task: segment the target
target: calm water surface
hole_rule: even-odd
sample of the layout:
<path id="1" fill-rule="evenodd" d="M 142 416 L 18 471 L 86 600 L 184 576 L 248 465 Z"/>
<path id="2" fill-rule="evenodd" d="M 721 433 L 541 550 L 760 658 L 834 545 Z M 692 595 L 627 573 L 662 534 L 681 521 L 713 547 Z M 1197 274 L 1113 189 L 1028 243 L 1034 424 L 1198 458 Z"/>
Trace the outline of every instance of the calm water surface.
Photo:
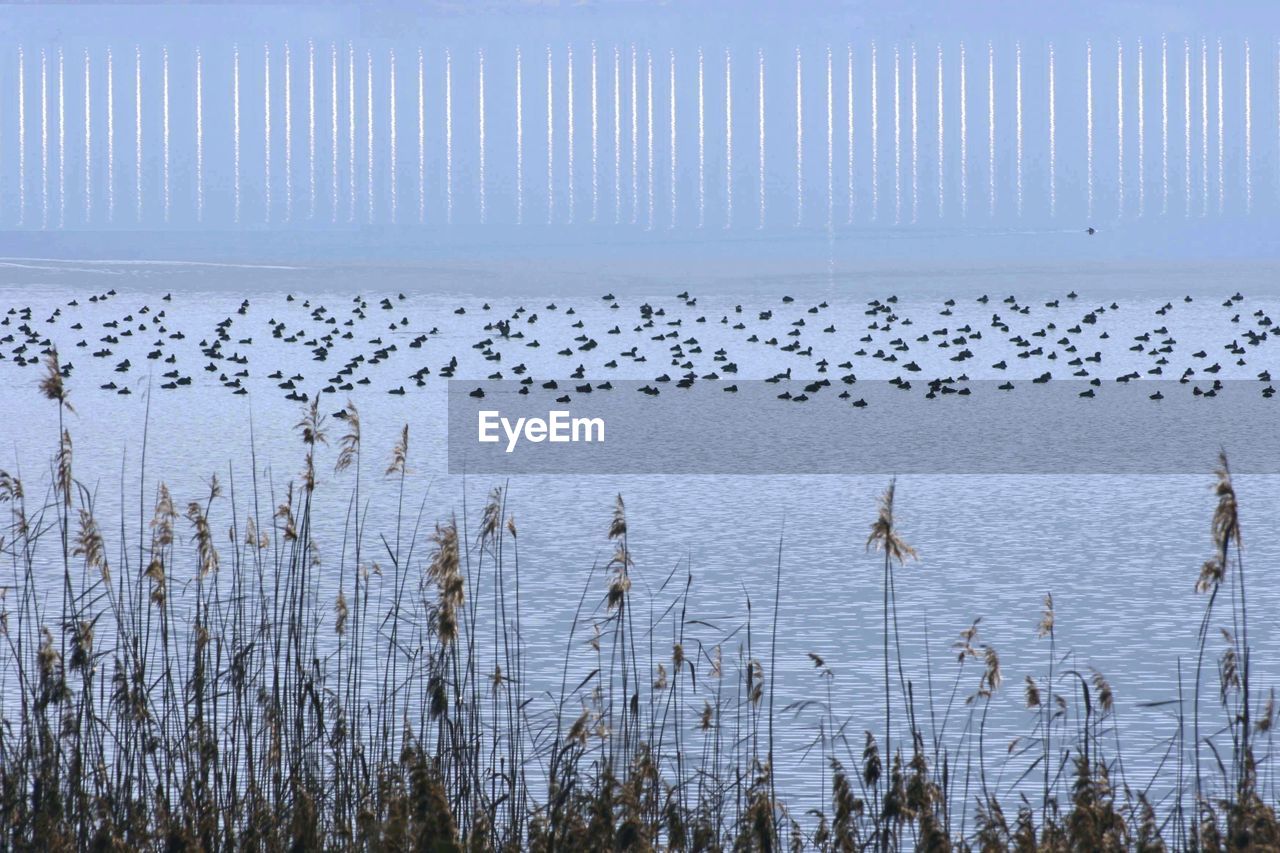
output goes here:
<path id="1" fill-rule="evenodd" d="M 264 506 L 273 506 L 303 468 L 303 447 L 294 428 L 303 408 L 277 386 L 291 376 L 299 392 L 316 393 L 356 354 L 366 356 L 348 378 L 370 381 L 323 397 L 320 410 L 331 415 L 350 398 L 362 413 L 370 538 L 393 535 L 398 489 L 381 475 L 403 423 L 411 435 L 405 518 L 429 526 L 454 512 L 475 522 L 491 487 L 503 485 L 519 530 L 523 633 L 532 690 L 558 694 L 568 625 L 595 566 L 589 613 L 605 587 L 599 570 L 613 553 L 606 534 L 615 495 L 625 496 L 638 595 L 660 616 L 692 575 L 685 643 L 714 646 L 745 623 L 749 602 L 755 642 L 768 637 L 781 542 L 775 701 L 782 708 L 825 692 L 807 653 L 819 653 L 834 672 L 836 715 L 856 734 L 879 725 L 881 562 L 863 547 L 884 477 L 526 477 L 503 483 L 444 474 L 444 367 L 456 356 L 458 378 L 525 375 L 565 379 L 580 366 L 588 380 L 681 375 L 686 358 L 700 376 L 731 360 L 744 380 L 791 369 L 793 378 L 835 377 L 848 359 L 859 378 L 894 378 L 912 360 L 922 376 L 1029 379 L 1047 370 L 1066 379 L 1068 358 L 1102 353 L 1089 374 L 1107 380 L 1166 361 L 1164 379 L 1219 364 L 1218 378 L 1252 379 L 1279 366 L 1271 341 L 1247 342 L 1280 307 L 1272 266 L 1017 268 L 711 272 L 597 271 L 458 266 L 223 266 L 13 260 L 1 272 L 0 307 L 9 312 L 0 371 L 0 467 L 21 472 L 31 495 L 45 496 L 57 432 L 56 408 L 36 393 L 42 367 L 17 365 L 50 340 L 73 367 L 70 378 L 76 474 L 94 494 L 95 511 L 110 542 L 136 545 L 139 506 L 148 519 L 157 483 L 165 480 L 179 506 L 204 497 L 215 472 L 245 511 L 255 462 Z M 1022 677 L 1046 669 L 1048 646 L 1034 637 L 1042 598 L 1051 591 L 1057 606 L 1058 643 L 1080 669 L 1096 668 L 1113 683 L 1129 784 L 1145 786 L 1176 726 L 1168 711 L 1144 704 L 1172 699 L 1190 679 L 1203 600 L 1192 591 L 1200 564 L 1209 555 L 1215 446 L 1178 476 L 909 476 L 898 480 L 897 525 L 921 557 L 896 576 L 905 666 L 919 697 L 931 695 L 941 715 L 956 671 L 951 643 L 975 619 L 1002 659 L 1007 684 L 994 701 L 987 736 L 1005 740 L 1030 732 L 1034 720 L 1022 705 Z M 1238 481 L 1252 612 L 1266 615 L 1280 607 L 1280 589 L 1269 577 L 1279 559 L 1280 476 L 1254 475 Z M 330 420 L 330 445 L 319 450 L 315 536 L 327 553 L 318 598 L 329 612 L 345 562 L 343 531 L 354 474 L 333 472 L 342 422 Z M 781 784 L 799 789 L 818 784 L 818 756 L 804 749 L 817 733 L 817 711 L 808 710 L 803 725 L 781 727 Z M 1265 691 L 1280 678 L 1280 627 L 1262 615 L 1250 624 L 1256 687 Z M 215 370 L 201 351 L 230 318 Z M 663 658 L 674 627 L 668 616 L 651 635 Z M 212 509 L 215 530 L 230 525 L 229 497 Z M 645 303 L 663 311 L 654 327 L 637 330 Z M 335 333 L 325 362 L 313 360 L 319 335 Z M 1043 354 L 1023 359 L 1011 338 L 1021 335 Z M 56 596 L 61 567 L 49 562 L 46 595 Z M 589 672 L 592 656 L 579 644 L 571 666 Z M 961 679 L 961 696 L 977 688 L 976 666 Z M 165 391 L 172 369 L 191 384 Z M 514 316 L 508 340 L 490 325 Z M 38 341 L 18 354 L 26 324 Z M 736 656 L 742 632 L 726 642 L 726 659 Z M 892 307 L 891 313 L 867 314 L 873 299 Z M 1020 771 L 1011 766 L 999 779 L 1008 788 Z M 812 355 L 780 351 L 792 339 Z M 936 346 L 961 333 L 964 345 Z M 579 335 L 600 345 L 583 352 Z M 238 379 L 246 395 L 223 386 Z M 1078 352 L 1056 343 L 1066 334 Z M 965 347 L 974 358 L 951 361 Z"/>

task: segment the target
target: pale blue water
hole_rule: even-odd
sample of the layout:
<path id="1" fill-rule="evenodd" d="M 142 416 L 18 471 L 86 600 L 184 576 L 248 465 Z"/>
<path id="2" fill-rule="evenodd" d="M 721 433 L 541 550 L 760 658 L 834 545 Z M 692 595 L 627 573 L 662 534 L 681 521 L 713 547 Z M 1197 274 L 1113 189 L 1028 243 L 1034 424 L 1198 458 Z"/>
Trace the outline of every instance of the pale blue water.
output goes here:
<path id="1" fill-rule="evenodd" d="M 1186 267 L 1101 264 L 1049 269 L 1026 266 L 890 269 L 842 264 L 789 273 L 783 268 L 610 269 L 573 267 L 531 269 L 514 264 L 268 265 L 160 264 L 13 260 L 7 262 L 0 309 L 30 309 L 34 358 L 47 338 L 69 363 L 76 475 L 94 495 L 96 513 L 113 552 L 136 536 L 140 499 L 148 517 L 156 483 L 166 481 L 179 507 L 205 496 L 209 475 L 234 485 L 243 511 L 255 448 L 259 478 L 279 495 L 302 470 L 303 448 L 293 428 L 302 411 L 267 375 L 278 369 L 309 394 L 324 386 L 350 356 L 396 345 L 381 363 L 354 371 L 370 384 L 323 397 L 322 412 L 333 413 L 350 397 L 362 411 L 369 519 L 393 514 L 397 490 L 380 475 L 403 423 L 411 425 L 408 518 L 422 505 L 423 529 L 465 507 L 474 522 L 493 482 L 444 475 L 444 365 L 458 357 L 457 377 L 481 378 L 524 362 L 532 376 L 565 378 L 581 364 L 590 380 L 678 375 L 661 328 L 634 330 L 646 301 L 703 349 L 692 357 L 701 375 L 722 348 L 747 380 L 791 368 L 795 378 L 816 377 L 816 360 L 853 361 L 859 378 L 893 378 L 901 369 L 871 356 L 901 334 L 925 377 L 966 373 L 973 379 L 1067 374 L 1062 333 L 1103 361 L 1085 366 L 1104 380 L 1155 364 L 1150 348 L 1174 338 L 1165 378 L 1220 363 L 1219 378 L 1251 379 L 1278 366 L 1270 337 L 1251 346 L 1243 335 L 1279 309 L 1273 264 Z M 931 659 L 938 713 L 951 688 L 953 638 L 979 616 L 984 639 L 999 650 L 1006 677 L 988 724 L 988 744 L 1027 734 L 1035 721 L 1022 707 L 1021 678 L 1044 670 L 1048 648 L 1034 637 L 1044 593 L 1056 599 L 1059 650 L 1073 650 L 1075 666 L 1098 668 L 1114 685 L 1128 783 L 1145 786 L 1175 727 L 1168 713 L 1142 704 L 1176 698 L 1179 663 L 1187 685 L 1203 600 L 1192 592 L 1199 566 L 1211 552 L 1213 446 L 1181 476 L 909 476 L 898 481 L 898 527 L 921 557 L 897 573 L 905 665 L 920 698 L 927 691 L 925 648 Z M 615 494 L 626 498 L 637 591 L 661 615 L 691 572 L 689 613 L 708 624 L 686 625 L 686 648 L 697 639 L 710 647 L 742 625 L 749 596 L 756 642 L 768 634 L 779 539 L 783 544 L 776 701 L 780 708 L 825 691 L 806 653 L 818 652 L 833 670 L 837 718 L 848 716 L 852 733 L 879 726 L 880 563 L 863 548 L 885 477 L 603 477 L 522 477 L 505 484 L 519 531 L 526 656 L 531 690 L 559 691 L 565 631 L 589 571 L 613 554 L 605 536 Z M 1 376 L 0 468 L 20 471 L 31 495 L 44 496 L 56 437 L 56 408 L 36 393 L 42 367 L 15 365 L 22 314 L 8 313 Z M 1280 605 L 1269 574 L 1280 555 L 1272 529 L 1280 507 L 1280 477 L 1251 475 L 1238 481 L 1253 614 L 1266 614 Z M 315 533 L 329 566 L 317 591 L 317 610 L 327 619 L 337 583 L 352 473 L 333 473 L 340 422 L 330 421 L 330 446 L 319 451 Z M 811 710 L 804 725 L 782 725 L 779 772 L 784 789 L 812 791 L 819 759 L 803 751 L 818 729 Z M 1261 615 L 1250 626 L 1255 689 L 1266 691 L 1280 676 L 1280 631 Z M 983 331 L 962 366 L 948 361 L 955 350 L 915 343 L 918 335 L 966 326 Z M 247 356 L 244 366 L 222 359 L 207 373 L 199 345 L 230 317 L 223 353 Z M 897 295 L 893 311 L 914 324 L 869 331 L 868 302 Z M 807 358 L 766 345 L 802 318 Z M 522 307 L 528 310 L 511 328 L 526 337 L 502 342 L 487 326 Z M 326 362 L 313 362 L 310 341 L 332 328 L 338 337 Z M 1008 338 L 1020 334 L 1045 348 L 1042 356 L 1022 360 Z M 210 514 L 219 541 L 225 541 L 231 513 L 224 498 Z M 248 394 L 239 397 L 219 383 L 242 369 Z M 168 369 L 192 378 L 190 387 L 161 390 Z M 661 659 L 672 629 L 670 616 L 653 635 Z M 56 605 L 60 567 L 50 563 L 46 593 Z M 1004 791 L 1022 771 L 1016 760 L 999 775 Z M 475 345 L 487 339 L 503 358 L 489 362 Z M 145 473 L 141 473 L 141 437 L 150 409 Z M 575 351 L 579 334 L 600 341 L 590 352 Z M 272 337 L 271 321 L 281 322 L 294 344 Z M 1245 347 L 1245 365 L 1223 347 L 1233 340 Z M 311 316 L 321 305 L 338 323 L 329 327 Z M 1097 324 L 1066 331 L 1100 306 Z M 572 665 L 589 671 L 591 657 L 580 647 Z M 990 327 L 993 312 L 1011 327 L 1006 335 Z M 961 692 L 976 688 L 977 670 L 969 668 Z M 1146 351 L 1133 353 L 1134 337 L 1149 333 Z M 131 389 L 129 397 L 98 387 L 109 382 Z M 146 358 L 158 346 L 175 364 Z M 634 345 L 646 361 L 618 358 Z M 409 376 L 430 367 L 422 389 Z M 724 651 L 735 658 L 740 635 Z"/>

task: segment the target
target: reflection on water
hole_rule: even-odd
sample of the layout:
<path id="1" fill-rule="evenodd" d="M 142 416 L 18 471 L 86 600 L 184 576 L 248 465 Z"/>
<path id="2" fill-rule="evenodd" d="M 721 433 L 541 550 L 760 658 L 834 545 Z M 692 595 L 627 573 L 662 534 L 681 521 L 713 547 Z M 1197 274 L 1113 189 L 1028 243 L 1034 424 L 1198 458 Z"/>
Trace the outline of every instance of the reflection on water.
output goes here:
<path id="1" fill-rule="evenodd" d="M 418 208 L 417 225 L 520 225 L 527 202 L 546 208 L 548 224 L 585 226 L 597 218 L 575 216 L 578 203 L 631 210 L 630 225 L 695 231 L 711 221 L 729 227 L 821 224 L 834 229 L 833 207 L 847 206 L 851 225 L 957 225 L 969 216 L 969 186 L 983 187 L 982 221 L 1006 226 L 1166 218 L 1170 202 L 1202 216 L 1244 217 L 1275 205 L 1254 180 L 1256 165 L 1274 156 L 1275 135 L 1255 133 L 1254 108 L 1275 98 L 1255 90 L 1257 57 L 1250 42 L 1184 37 L 1181 46 L 1160 34 L 1145 38 L 896 40 L 871 38 L 843 45 L 845 73 L 833 73 L 833 46 L 642 44 L 613 37 L 543 44 L 546 69 L 529 85 L 520 44 L 434 44 L 395 39 L 335 39 L 301 31 L 296 38 L 215 39 L 187 44 L 129 40 L 82 40 L 49 48 L 17 39 L 0 53 L 0 85 L 7 93 L 0 128 L 12 141 L 0 160 L 0 176 L 11 189 L 0 204 L 0 225 L 33 229 L 222 226 L 304 229 L 402 224 L 402 201 Z M 733 217 L 735 186 L 757 188 L 758 217 Z M 733 158 L 734 135 L 757 140 L 758 158 Z M 733 53 L 756 57 L 756 73 L 732 74 Z M 1157 211 L 1145 204 L 1147 183 L 1159 183 L 1162 202 Z M 938 199 L 936 214 L 918 212 L 921 191 Z M 880 192 L 892 192 L 893 216 L 880 216 Z M 547 180 L 527 183 L 525 167 L 537 163 Z M 1162 152 L 1157 175 L 1144 153 L 1158 144 Z M 1160 41 L 1158 64 L 1143 48 Z M 969 54 L 986 49 L 975 74 Z M 848 173 L 847 187 L 835 187 L 835 172 Z M 294 217 L 295 195 L 308 214 Z M 1085 176 L 1065 185 L 1058 173 Z M 1187 156 L 1169 161 L 1170 145 Z M 791 141 L 765 148 L 765 138 Z M 116 158 L 118 144 L 133 156 Z"/>

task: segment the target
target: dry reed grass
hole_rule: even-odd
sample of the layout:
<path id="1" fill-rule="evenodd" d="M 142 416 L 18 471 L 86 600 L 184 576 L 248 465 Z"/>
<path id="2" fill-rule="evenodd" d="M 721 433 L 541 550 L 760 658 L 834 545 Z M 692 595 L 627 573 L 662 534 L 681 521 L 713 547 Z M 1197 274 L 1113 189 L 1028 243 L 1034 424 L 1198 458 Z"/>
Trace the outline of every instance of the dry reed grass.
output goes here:
<path id="1" fill-rule="evenodd" d="M 1274 693 L 1253 696 L 1239 505 L 1225 457 L 1219 461 L 1210 534 L 1214 549 L 1194 587 L 1206 597 L 1192 707 L 1193 740 L 1188 750 L 1180 703 L 1172 749 L 1179 759 L 1161 765 L 1161 801 L 1125 781 L 1114 728 L 1115 696 L 1102 672 L 1076 669 L 1057 649 L 1054 598 L 1046 594 L 1035 636 L 1049 642 L 1045 670 L 1023 678 L 1030 732 L 1003 749 L 985 742 L 987 714 L 1005 682 L 999 655 L 973 624 L 956 639 L 952 698 L 935 708 L 932 689 L 908 679 L 901 657 L 893 570 L 917 556 L 895 525 L 893 482 L 881 499 L 866 546 L 883 554 L 883 729 L 860 729 L 834 706 L 836 673 L 819 653 L 809 655 L 826 697 L 790 705 L 797 727 L 815 719 L 821 795 L 800 805 L 779 798 L 774 779 L 774 627 L 763 651 L 750 615 L 708 647 L 684 634 L 689 576 L 660 617 L 637 592 L 625 505 L 619 495 L 603 535 L 614 555 L 585 581 L 577 614 L 566 630 L 564 681 L 550 714 L 539 712 L 525 672 L 516 526 L 501 489 L 494 489 L 473 532 L 450 517 L 423 536 L 427 559 L 413 557 L 419 534 L 385 531 L 381 566 L 364 553 L 360 413 L 348 403 L 334 471 L 352 478 L 348 539 L 331 561 L 340 581 L 335 598 L 319 600 L 319 549 L 312 531 L 318 449 L 326 443 L 324 419 L 312 403 L 298 422 L 305 467 L 266 521 L 258 516 L 258 483 L 247 498 L 213 480 L 181 518 L 167 486 L 159 483 L 144 543 L 111 545 L 73 468 L 71 435 L 61 424 L 54 444 L 49 500 L 34 503 L 19 477 L 0 471 L 0 505 L 9 513 L 0 546 L 13 578 L 0 587 L 3 699 L 0 727 L 0 848 L 80 850 L 779 850 L 1280 850 L 1273 794 L 1262 782 L 1277 714 Z M 384 471 L 403 501 L 410 464 L 406 426 Z M 51 353 L 40 394 L 66 411 L 68 394 L 56 355 Z M 1203 662 L 1217 648 L 1218 690 L 1201 692 Z M 1023 767 L 1017 786 L 997 785 L 995 762 Z M 214 531 L 229 521 L 229 545 L 220 552 Z M 569 677 L 581 660 L 584 634 L 589 675 Z M 1220 621 L 1214 605 L 1230 595 L 1230 613 Z M 62 600 L 46 590 L 52 566 Z"/>

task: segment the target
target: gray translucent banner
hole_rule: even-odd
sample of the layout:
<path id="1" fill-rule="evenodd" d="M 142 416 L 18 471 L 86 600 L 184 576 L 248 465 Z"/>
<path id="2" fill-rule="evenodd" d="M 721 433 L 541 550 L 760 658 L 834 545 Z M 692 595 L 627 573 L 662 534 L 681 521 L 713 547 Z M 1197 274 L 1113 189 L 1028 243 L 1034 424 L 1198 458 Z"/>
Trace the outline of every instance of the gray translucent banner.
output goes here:
<path id="1" fill-rule="evenodd" d="M 511 381 L 450 381 L 448 393 L 448 467 L 451 474 L 914 474 L 1153 474 L 1204 473 L 1224 449 L 1236 473 L 1280 473 L 1280 396 L 1271 397 L 1265 382 L 1104 381 L 1096 387 L 1085 381 L 977 381 L 938 386 L 912 380 L 907 389 L 887 381 L 845 382 L 833 376 L 824 385 L 805 381 L 694 381 L 689 388 L 670 382 L 558 380 L 554 388 Z"/>

